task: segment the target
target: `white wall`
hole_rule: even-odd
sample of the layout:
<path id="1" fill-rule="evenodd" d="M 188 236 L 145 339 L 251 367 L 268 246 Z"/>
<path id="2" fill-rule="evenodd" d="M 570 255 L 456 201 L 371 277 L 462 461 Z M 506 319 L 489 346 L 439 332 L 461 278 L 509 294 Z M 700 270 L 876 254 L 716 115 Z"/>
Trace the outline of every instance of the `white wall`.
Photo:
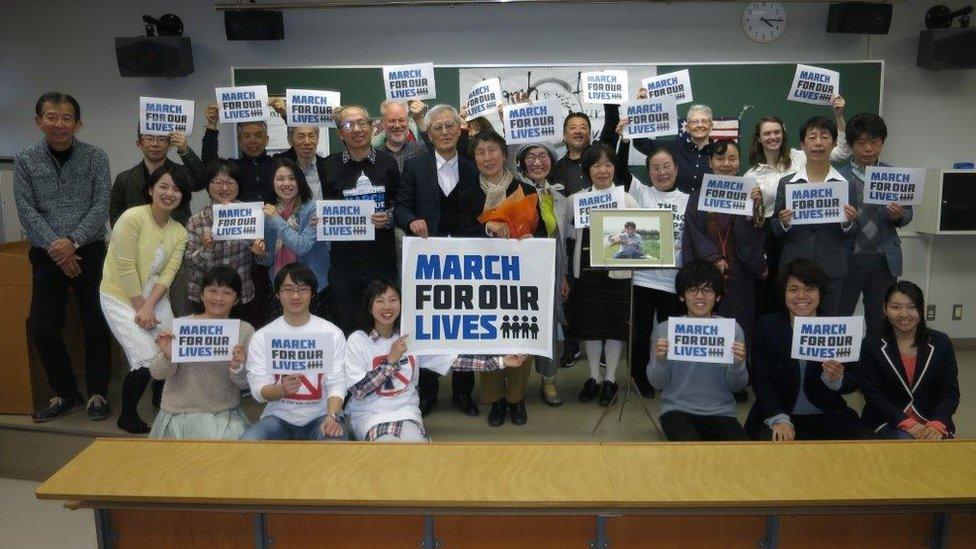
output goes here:
<path id="1" fill-rule="evenodd" d="M 224 36 L 222 15 L 213 10 L 211 1 L 173 0 L 164 3 L 139 0 L 5 0 L 0 12 L 0 156 L 8 156 L 38 137 L 32 122 L 33 103 L 41 92 L 56 89 L 71 92 L 81 101 L 85 126 L 81 138 L 106 148 L 116 173 L 135 164 L 141 156 L 133 144 L 138 95 L 189 98 L 208 103 L 215 85 L 229 84 L 230 66 L 307 65 L 366 65 L 431 59 L 438 64 L 467 63 L 786 61 L 821 61 L 880 58 L 886 61 L 883 109 L 891 134 L 884 158 L 896 165 L 935 167 L 976 155 L 970 134 L 976 123 L 976 71 L 930 72 L 914 67 L 918 32 L 931 1 L 895 4 L 891 34 L 879 37 L 825 34 L 826 3 L 787 3 L 788 30 L 776 43 L 763 45 L 750 42 L 739 28 L 743 3 L 703 3 L 519 6 L 504 5 L 414 8 L 378 8 L 286 12 L 284 42 L 228 42 Z M 119 78 L 112 38 L 142 34 L 142 14 L 159 15 L 164 11 L 180 14 L 193 43 L 196 72 L 186 79 Z M 938 306 L 938 319 L 933 325 L 955 337 L 976 337 L 976 292 L 972 291 L 976 270 L 976 254 L 968 253 L 975 239 L 968 237 L 942 237 L 933 242 L 929 300 Z M 906 277 L 924 285 L 930 244 L 927 238 L 907 237 Z M 963 303 L 966 313 L 962 322 L 948 321 L 952 303 Z M 222 154 L 233 155 L 232 143 L 223 139 Z M 199 143 L 200 123 L 191 141 Z"/>

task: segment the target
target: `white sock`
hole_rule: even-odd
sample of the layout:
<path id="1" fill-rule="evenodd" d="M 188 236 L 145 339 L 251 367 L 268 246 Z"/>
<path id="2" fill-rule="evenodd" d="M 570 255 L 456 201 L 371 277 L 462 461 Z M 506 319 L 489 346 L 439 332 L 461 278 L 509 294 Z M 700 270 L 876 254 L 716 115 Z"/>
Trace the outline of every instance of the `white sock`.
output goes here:
<path id="1" fill-rule="evenodd" d="M 603 340 L 586 340 L 584 343 L 585 352 L 589 365 L 590 373 L 590 377 L 598 382 L 602 380 L 600 373 L 599 363 L 602 349 L 603 350 Z"/>
<path id="2" fill-rule="evenodd" d="M 618 340 L 606 340 L 604 343 L 604 347 L 607 366 L 607 370 L 606 379 L 615 382 L 617 368 L 624 346 L 624 341 Z"/>

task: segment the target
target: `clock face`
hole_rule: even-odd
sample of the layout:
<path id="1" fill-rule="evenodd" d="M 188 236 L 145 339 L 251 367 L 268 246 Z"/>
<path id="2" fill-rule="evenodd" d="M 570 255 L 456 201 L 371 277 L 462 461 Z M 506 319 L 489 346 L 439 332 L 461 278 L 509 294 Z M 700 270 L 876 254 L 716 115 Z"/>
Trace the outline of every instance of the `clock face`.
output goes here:
<path id="1" fill-rule="evenodd" d="M 743 29 L 749 38 L 757 42 L 764 43 L 771 42 L 780 36 L 785 29 L 786 23 L 785 9 L 782 2 L 750 2 L 743 11 L 742 20 Z"/>

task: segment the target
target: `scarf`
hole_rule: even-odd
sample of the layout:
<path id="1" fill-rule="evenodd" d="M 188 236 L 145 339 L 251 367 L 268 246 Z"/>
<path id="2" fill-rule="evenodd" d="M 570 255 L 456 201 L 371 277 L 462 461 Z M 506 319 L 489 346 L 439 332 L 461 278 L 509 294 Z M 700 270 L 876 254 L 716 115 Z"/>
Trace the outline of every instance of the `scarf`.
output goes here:
<path id="1" fill-rule="evenodd" d="M 546 227 L 547 236 L 553 237 L 558 227 L 557 217 L 555 211 L 555 203 L 554 192 L 560 191 L 565 187 L 561 184 L 551 184 L 547 181 L 543 181 L 535 185 L 540 197 L 540 211 L 542 219 Z"/>
<path id="2" fill-rule="evenodd" d="M 298 260 L 297 256 L 294 251 L 284 245 L 283 235 L 280 231 L 276 236 L 275 244 L 275 258 L 273 275 L 276 275 L 281 268 Z M 299 200 L 294 200 L 290 206 L 281 206 L 279 203 L 279 214 L 294 231 L 299 231 L 297 215 Z"/>
<path id="3" fill-rule="evenodd" d="M 489 181 L 483 174 L 479 176 L 479 183 L 482 190 L 486 196 L 483 211 L 488 211 L 495 208 L 505 199 L 507 189 L 514 179 L 513 173 L 506 169 L 502 172 L 500 180 L 496 183 Z"/>

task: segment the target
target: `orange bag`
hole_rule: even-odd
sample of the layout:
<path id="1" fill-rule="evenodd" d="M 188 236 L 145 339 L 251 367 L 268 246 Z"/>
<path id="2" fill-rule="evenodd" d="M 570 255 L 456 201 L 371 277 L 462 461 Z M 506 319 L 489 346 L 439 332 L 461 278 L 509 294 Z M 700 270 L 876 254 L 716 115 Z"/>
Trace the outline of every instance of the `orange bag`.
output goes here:
<path id="1" fill-rule="evenodd" d="M 525 235 L 533 234 L 538 226 L 539 218 L 537 209 L 538 195 L 534 193 L 526 196 L 520 186 L 515 192 L 505 198 L 496 208 L 482 213 L 478 218 L 479 223 L 486 223 L 490 221 L 504 222 L 508 225 L 510 238 L 520 238 Z"/>

